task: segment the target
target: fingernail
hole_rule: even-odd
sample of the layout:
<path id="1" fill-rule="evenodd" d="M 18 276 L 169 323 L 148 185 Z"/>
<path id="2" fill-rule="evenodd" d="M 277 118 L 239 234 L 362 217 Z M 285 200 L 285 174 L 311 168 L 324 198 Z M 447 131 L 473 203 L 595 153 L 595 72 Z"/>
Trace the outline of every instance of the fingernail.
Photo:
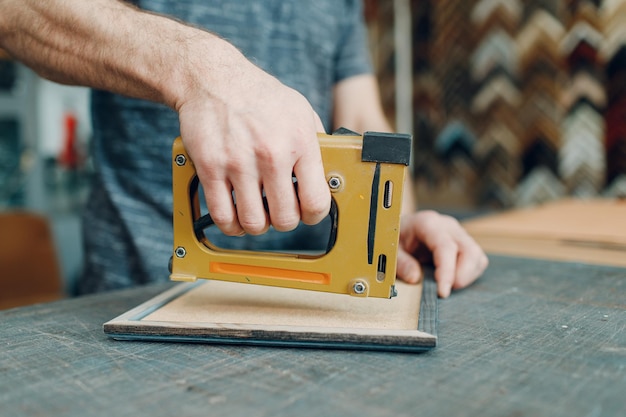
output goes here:
<path id="1" fill-rule="evenodd" d="M 442 285 L 440 294 L 441 298 L 446 298 L 450 295 L 451 291 L 451 284 L 447 283 L 442 284 Z"/>

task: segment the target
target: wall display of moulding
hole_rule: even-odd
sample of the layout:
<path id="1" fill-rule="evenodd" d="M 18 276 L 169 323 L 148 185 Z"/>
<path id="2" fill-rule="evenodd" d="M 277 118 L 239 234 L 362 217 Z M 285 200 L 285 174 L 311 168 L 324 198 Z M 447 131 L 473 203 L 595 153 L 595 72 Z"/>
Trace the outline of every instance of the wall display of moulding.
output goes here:
<path id="1" fill-rule="evenodd" d="M 463 2 L 450 0 L 411 0 L 412 42 L 414 130 L 414 158 L 412 167 L 419 198 L 426 205 L 454 208 L 503 208 L 528 206 L 565 197 L 623 196 L 626 189 L 626 28 L 626 0 L 472 0 Z M 393 26 L 393 13 L 388 10 L 390 2 L 367 0 L 366 7 L 377 71 L 389 116 L 394 116 L 393 102 L 388 96 L 404 86 L 395 84 L 392 56 L 396 50 L 388 43 Z"/>

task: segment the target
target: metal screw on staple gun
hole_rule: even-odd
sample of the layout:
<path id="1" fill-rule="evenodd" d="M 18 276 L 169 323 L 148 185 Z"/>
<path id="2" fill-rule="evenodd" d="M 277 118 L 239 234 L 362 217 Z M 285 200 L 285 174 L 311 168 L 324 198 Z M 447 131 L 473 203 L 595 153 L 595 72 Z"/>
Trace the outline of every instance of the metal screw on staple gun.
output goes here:
<path id="1" fill-rule="evenodd" d="M 186 251 L 184 247 L 180 247 L 180 246 L 176 248 L 175 253 L 178 258 L 184 258 L 186 255 Z"/>
<path id="2" fill-rule="evenodd" d="M 359 281 L 360 282 L 356 282 L 353 286 L 353 290 L 355 294 L 362 294 L 366 291 L 366 287 L 364 283 Z"/>
<path id="3" fill-rule="evenodd" d="M 340 187 L 341 183 L 341 181 L 339 177 L 331 177 L 328 181 L 329 187 L 332 189 L 337 189 Z"/>
<path id="4" fill-rule="evenodd" d="M 186 157 L 184 155 L 180 154 L 175 157 L 175 161 L 178 166 L 182 166 L 185 165 L 186 161 Z"/>

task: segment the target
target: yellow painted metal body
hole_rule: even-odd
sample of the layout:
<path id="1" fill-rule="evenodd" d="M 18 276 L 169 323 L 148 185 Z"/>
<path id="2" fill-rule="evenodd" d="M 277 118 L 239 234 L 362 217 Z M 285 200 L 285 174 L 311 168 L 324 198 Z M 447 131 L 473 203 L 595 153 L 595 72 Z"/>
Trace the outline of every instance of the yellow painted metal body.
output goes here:
<path id="1" fill-rule="evenodd" d="M 174 204 L 173 212 L 174 244 L 170 279 L 177 281 L 194 281 L 198 278 L 221 280 L 372 297 L 389 298 L 395 295 L 396 262 L 398 246 L 403 184 L 406 173 L 406 165 L 396 163 L 362 162 L 363 138 L 359 135 L 334 135 L 318 134 L 324 166 L 336 207 L 336 240 L 328 252 L 317 256 L 312 255 L 228 250 L 216 247 L 209 241 L 197 237 L 193 225 L 199 215 L 198 193 L 189 192 L 197 174 L 180 138 L 173 144 L 173 182 Z"/>

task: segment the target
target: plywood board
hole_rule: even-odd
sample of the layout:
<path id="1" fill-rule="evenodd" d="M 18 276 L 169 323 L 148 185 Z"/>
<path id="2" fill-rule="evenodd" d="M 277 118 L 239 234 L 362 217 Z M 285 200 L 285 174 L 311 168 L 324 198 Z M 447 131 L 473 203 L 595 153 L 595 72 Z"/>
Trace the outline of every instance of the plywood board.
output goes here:
<path id="1" fill-rule="evenodd" d="M 420 285 L 410 285 L 397 282 L 398 296 L 392 299 L 360 298 L 328 293 L 214 281 L 201 281 L 190 284 L 181 284 L 114 319 L 104 324 L 104 332 L 119 340 L 152 340 L 306 347 L 319 347 L 403 351 L 420 351 L 433 348 L 436 344 L 436 290 L 434 282 L 426 280 Z"/>
<path id="2" fill-rule="evenodd" d="M 531 208 L 514 210 L 465 222 L 464 227 L 478 242 L 489 253 L 557 260 L 571 261 L 618 266 L 626 266 L 626 201 L 615 199 L 602 199 L 584 200 L 566 199 Z"/>

